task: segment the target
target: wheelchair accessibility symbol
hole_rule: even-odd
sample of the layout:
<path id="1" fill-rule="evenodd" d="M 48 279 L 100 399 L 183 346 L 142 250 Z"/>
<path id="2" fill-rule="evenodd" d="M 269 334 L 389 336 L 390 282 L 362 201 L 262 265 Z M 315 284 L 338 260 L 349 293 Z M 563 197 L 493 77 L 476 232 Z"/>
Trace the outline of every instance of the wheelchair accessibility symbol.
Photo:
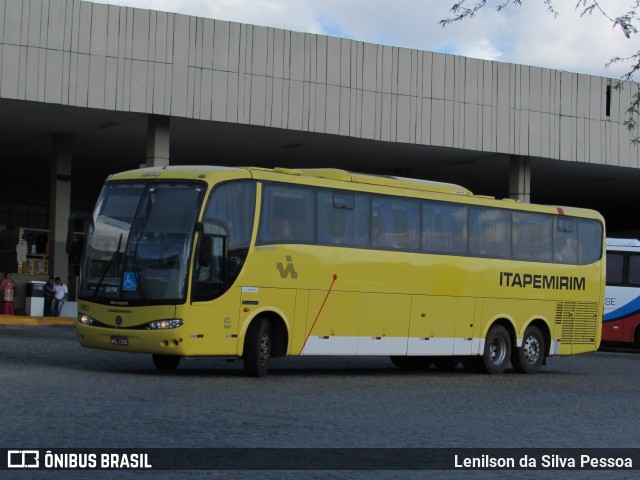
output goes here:
<path id="1" fill-rule="evenodd" d="M 137 280 L 134 272 L 126 272 L 124 273 L 123 284 L 123 290 L 126 291 L 136 291 L 137 289 Z"/>

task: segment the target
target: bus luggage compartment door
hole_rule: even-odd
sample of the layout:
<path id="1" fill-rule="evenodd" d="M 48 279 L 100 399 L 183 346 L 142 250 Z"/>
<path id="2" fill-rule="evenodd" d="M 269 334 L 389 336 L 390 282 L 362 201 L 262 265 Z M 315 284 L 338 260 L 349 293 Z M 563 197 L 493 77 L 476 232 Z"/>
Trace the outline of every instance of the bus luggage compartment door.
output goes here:
<path id="1" fill-rule="evenodd" d="M 408 349 L 408 355 L 468 355 L 473 353 L 475 314 L 475 298 L 461 297 L 415 295 L 412 302 Z"/>

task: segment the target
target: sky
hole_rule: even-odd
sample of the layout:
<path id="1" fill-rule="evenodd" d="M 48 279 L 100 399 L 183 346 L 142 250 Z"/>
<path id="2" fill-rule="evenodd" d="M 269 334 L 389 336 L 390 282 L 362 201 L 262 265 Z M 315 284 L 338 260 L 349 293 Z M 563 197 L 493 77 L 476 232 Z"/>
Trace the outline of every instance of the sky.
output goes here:
<path id="1" fill-rule="evenodd" d="M 613 29 L 611 22 L 598 13 L 582 17 L 575 7 L 579 0 L 555 0 L 553 4 L 558 14 L 557 18 L 549 12 L 543 0 L 524 0 L 522 6 L 511 6 L 497 13 L 495 6 L 498 2 L 490 0 L 475 18 L 443 27 L 438 22 L 447 17 L 454 0 L 161 0 L 93 0 L 93 2 L 164 11 L 338 37 L 379 44 L 460 55 L 481 59 L 543 67 L 559 70 L 618 78 L 629 70 L 631 64 L 623 63 L 605 67 L 612 57 L 628 57 L 640 48 L 637 35 L 627 40 L 619 29 Z M 607 12 L 612 16 L 623 14 L 631 4 L 633 0 L 605 0 L 601 2 L 614 10 Z M 467 0 L 472 6 L 478 0 Z"/>

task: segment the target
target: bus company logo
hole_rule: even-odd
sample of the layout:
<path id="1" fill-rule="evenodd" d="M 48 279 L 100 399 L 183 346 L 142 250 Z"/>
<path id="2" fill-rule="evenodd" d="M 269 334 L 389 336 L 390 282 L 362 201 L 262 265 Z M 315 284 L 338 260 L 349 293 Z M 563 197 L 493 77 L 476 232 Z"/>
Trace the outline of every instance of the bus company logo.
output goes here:
<path id="1" fill-rule="evenodd" d="M 13 469 L 14 468 L 18 469 L 33 468 L 39 468 L 40 464 L 39 457 L 39 450 L 8 450 L 7 455 L 7 468 Z"/>
<path id="2" fill-rule="evenodd" d="M 115 323 L 119 326 L 122 325 L 123 321 L 122 317 L 119 315 L 117 315 L 115 319 Z"/>
<path id="3" fill-rule="evenodd" d="M 297 273 L 293 264 L 291 256 L 287 255 L 285 258 L 287 262 L 286 267 L 284 266 L 282 262 L 277 262 L 276 267 L 280 274 L 281 278 L 287 278 L 290 274 L 292 279 L 297 279 Z"/>
<path id="4" fill-rule="evenodd" d="M 569 276 L 551 275 L 507 272 L 500 272 L 499 282 L 499 286 L 510 287 L 542 289 L 565 290 L 586 290 L 586 277 Z"/>

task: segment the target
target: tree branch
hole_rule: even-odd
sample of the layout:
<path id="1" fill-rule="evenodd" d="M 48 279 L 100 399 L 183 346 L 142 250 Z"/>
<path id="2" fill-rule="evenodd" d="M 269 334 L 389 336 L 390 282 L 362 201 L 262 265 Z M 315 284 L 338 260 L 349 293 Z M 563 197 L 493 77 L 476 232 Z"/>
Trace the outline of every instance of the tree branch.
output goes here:
<path id="1" fill-rule="evenodd" d="M 640 0 L 634 0 L 628 10 L 622 15 L 613 17 L 602 7 L 599 0 L 577 0 L 575 10 L 580 11 L 580 17 L 591 15 L 596 11 L 611 23 L 613 29 L 620 28 L 624 36 L 629 39 L 639 31 L 637 25 L 640 21 L 640 16 L 638 12 L 640 8 Z M 438 21 L 444 27 L 455 22 L 474 17 L 487 4 L 487 0 L 480 0 L 472 7 L 465 7 L 466 0 L 459 0 L 450 8 L 454 16 Z M 635 82 L 634 77 L 640 70 L 640 50 L 633 55 L 626 57 L 614 57 L 606 64 L 608 68 L 611 64 L 631 62 L 631 66 L 627 72 L 621 76 L 614 86 L 618 91 L 625 87 L 623 82 Z M 630 106 L 625 112 L 628 116 L 624 123 L 629 131 L 635 132 L 637 125 L 636 119 L 640 112 L 640 89 L 637 93 L 633 94 Z M 500 11 L 511 5 L 521 6 L 523 0 L 497 0 L 496 11 Z M 549 12 L 557 17 L 559 13 L 555 10 L 553 0 L 543 0 Z M 640 138 L 637 134 L 631 139 L 634 145 L 640 144 Z"/>

